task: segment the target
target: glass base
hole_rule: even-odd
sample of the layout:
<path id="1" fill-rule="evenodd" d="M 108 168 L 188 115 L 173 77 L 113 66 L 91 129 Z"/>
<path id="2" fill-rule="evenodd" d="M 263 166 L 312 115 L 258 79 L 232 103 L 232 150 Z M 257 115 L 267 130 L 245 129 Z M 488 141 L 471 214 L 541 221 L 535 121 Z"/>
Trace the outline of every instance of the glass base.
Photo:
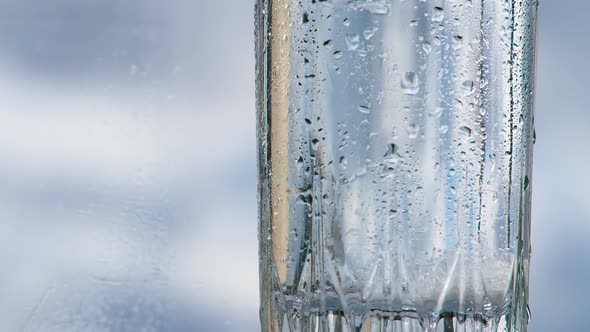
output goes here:
<path id="1" fill-rule="evenodd" d="M 425 319 L 412 312 L 373 312 L 368 317 L 364 317 L 347 315 L 341 312 L 329 311 L 325 314 L 295 315 L 290 317 L 286 313 L 269 321 L 267 325 L 263 324 L 262 331 L 299 332 L 315 331 L 320 332 L 526 332 L 526 324 L 519 323 L 520 327 L 510 323 L 507 315 L 501 315 L 493 319 L 487 319 L 480 315 L 469 315 L 453 313 L 444 313 L 433 319 Z"/>

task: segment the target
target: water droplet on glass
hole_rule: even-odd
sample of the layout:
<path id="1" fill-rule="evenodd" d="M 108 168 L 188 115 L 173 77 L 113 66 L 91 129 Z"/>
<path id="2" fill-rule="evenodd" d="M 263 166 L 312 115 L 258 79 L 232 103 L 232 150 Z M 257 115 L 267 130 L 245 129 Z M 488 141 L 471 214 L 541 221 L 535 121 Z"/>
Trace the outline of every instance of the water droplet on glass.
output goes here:
<path id="1" fill-rule="evenodd" d="M 358 108 L 359 112 L 363 113 L 364 114 L 369 114 L 371 111 L 369 107 L 365 105 L 360 105 Z"/>
<path id="2" fill-rule="evenodd" d="M 343 156 L 341 156 L 339 160 L 339 163 L 343 166 L 341 167 L 346 168 L 347 164 L 347 159 Z"/>
<path id="3" fill-rule="evenodd" d="M 464 81 L 462 85 L 465 95 L 468 96 L 472 94 L 475 90 L 475 82 L 470 80 L 466 80 L 468 81 Z"/>
<path id="4" fill-rule="evenodd" d="M 309 22 L 309 15 L 306 11 L 305 13 L 303 13 L 302 19 L 302 23 L 305 24 Z"/>
<path id="5" fill-rule="evenodd" d="M 426 55 L 428 55 L 430 54 L 432 49 L 432 45 L 428 42 L 424 42 L 422 45 L 423 50 Z"/>
<path id="6" fill-rule="evenodd" d="M 377 30 L 376 28 L 372 28 L 370 29 L 366 29 L 363 33 L 363 35 L 366 40 L 370 40 L 375 34 Z"/>
<path id="7" fill-rule="evenodd" d="M 412 139 L 416 138 L 418 136 L 419 130 L 420 129 L 419 126 L 413 123 L 412 123 L 408 125 L 408 137 Z"/>
<path id="8" fill-rule="evenodd" d="M 347 47 L 349 51 L 353 51 L 357 50 L 360 44 L 360 38 L 358 34 L 348 34 L 346 38 L 346 41 Z"/>
<path id="9" fill-rule="evenodd" d="M 428 113 L 431 116 L 435 118 L 440 118 L 444 110 L 442 107 L 436 107 L 433 111 Z"/>
<path id="10" fill-rule="evenodd" d="M 459 132 L 463 139 L 469 139 L 472 135 L 472 129 L 466 126 L 463 126 L 459 128 Z"/>
<path id="11" fill-rule="evenodd" d="M 312 142 L 312 148 L 313 150 L 317 150 L 319 146 L 319 140 L 317 139 L 313 139 Z"/>
<path id="12" fill-rule="evenodd" d="M 455 35 L 453 39 L 453 47 L 455 50 L 459 49 L 463 47 L 463 36 L 459 35 Z"/>
<path id="13" fill-rule="evenodd" d="M 343 20 L 343 24 L 346 26 L 349 26 L 350 24 L 350 20 L 348 17 Z"/>
<path id="14" fill-rule="evenodd" d="M 433 8 L 434 9 L 432 17 L 432 21 L 436 23 L 441 23 L 444 19 L 444 11 L 443 7 L 437 6 Z"/>
<path id="15" fill-rule="evenodd" d="M 336 51 L 333 53 L 334 59 L 338 59 L 342 58 L 342 52 L 340 51 Z"/>
<path id="16" fill-rule="evenodd" d="M 401 87 L 404 93 L 408 94 L 409 95 L 416 95 L 419 89 L 419 80 L 417 74 L 413 72 L 407 72 L 402 75 L 401 82 Z"/>
<path id="17" fill-rule="evenodd" d="M 525 191 L 528 190 L 530 183 L 530 181 L 527 175 L 526 177 L 525 175 L 524 180 L 524 189 Z"/>
<path id="18" fill-rule="evenodd" d="M 394 143 L 388 145 L 388 149 L 385 155 L 386 156 L 392 156 L 396 154 L 397 154 L 398 148 Z"/>

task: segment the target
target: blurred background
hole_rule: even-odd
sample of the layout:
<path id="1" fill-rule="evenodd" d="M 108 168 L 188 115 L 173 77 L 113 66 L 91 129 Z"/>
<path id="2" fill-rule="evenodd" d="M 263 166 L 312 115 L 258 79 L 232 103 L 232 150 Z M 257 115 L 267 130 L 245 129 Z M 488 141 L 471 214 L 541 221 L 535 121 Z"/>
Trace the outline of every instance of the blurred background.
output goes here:
<path id="1" fill-rule="evenodd" d="M 0 0 L 0 263 L 0 331 L 258 331 L 258 292 L 253 27 L 253 0 L 204 1 L 168 0 Z M 590 123 L 587 56 L 590 49 L 585 32 L 590 31 L 590 2 L 582 0 L 541 0 L 539 38 L 533 214 L 533 255 L 530 292 L 532 315 L 530 331 L 589 331 L 584 319 L 590 290 Z"/>

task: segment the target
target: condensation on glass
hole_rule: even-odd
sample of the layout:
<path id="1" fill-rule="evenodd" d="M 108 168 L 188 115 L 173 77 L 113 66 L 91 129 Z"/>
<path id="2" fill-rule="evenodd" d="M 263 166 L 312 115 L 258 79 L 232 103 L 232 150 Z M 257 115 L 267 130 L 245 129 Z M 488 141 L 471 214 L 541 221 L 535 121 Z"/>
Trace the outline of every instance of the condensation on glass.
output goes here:
<path id="1" fill-rule="evenodd" d="M 525 331 L 529 316 L 527 303 L 530 242 L 531 159 L 534 140 L 533 113 L 536 20 L 538 2 L 534 0 L 259 0 L 256 6 L 260 251 L 261 321 L 263 331 Z"/>

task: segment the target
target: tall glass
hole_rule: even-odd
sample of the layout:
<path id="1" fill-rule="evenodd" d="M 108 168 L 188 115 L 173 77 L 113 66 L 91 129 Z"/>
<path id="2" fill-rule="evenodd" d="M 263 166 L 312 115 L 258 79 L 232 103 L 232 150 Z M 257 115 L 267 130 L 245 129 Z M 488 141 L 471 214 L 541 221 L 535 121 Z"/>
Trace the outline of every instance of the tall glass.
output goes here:
<path id="1" fill-rule="evenodd" d="M 261 326 L 263 331 L 525 331 L 529 316 L 527 304 L 530 243 L 531 164 L 534 139 L 533 114 L 537 0 L 258 0 L 256 8 L 260 248 Z"/>

